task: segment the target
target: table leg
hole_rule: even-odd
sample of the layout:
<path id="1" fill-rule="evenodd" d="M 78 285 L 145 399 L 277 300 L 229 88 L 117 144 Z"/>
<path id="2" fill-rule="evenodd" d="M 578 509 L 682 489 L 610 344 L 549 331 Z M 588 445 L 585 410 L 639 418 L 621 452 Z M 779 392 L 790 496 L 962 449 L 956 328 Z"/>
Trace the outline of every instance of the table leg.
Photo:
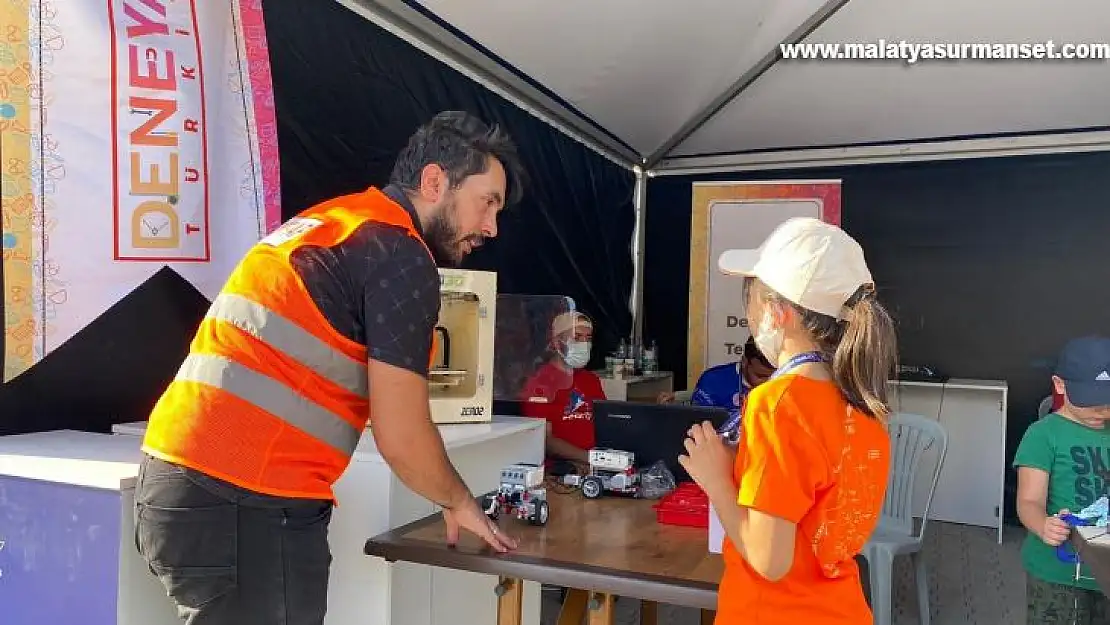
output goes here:
<path id="1" fill-rule="evenodd" d="M 567 589 L 566 595 L 562 604 L 557 621 L 557 625 L 582 625 L 586 613 L 588 600 L 589 597 L 587 591 L 576 589 Z"/>
<path id="2" fill-rule="evenodd" d="M 640 625 L 657 625 L 658 605 L 656 602 L 652 601 L 641 600 L 640 619 Z"/>
<path id="3" fill-rule="evenodd" d="M 713 610 L 702 609 L 700 612 L 700 621 L 701 625 L 713 625 L 715 618 L 716 612 Z"/>
<path id="4" fill-rule="evenodd" d="M 588 625 L 614 625 L 615 621 L 615 602 L 616 598 L 614 595 L 603 593 L 594 593 L 590 600 Z"/>
<path id="5" fill-rule="evenodd" d="M 523 580 L 502 577 L 494 590 L 498 597 L 497 618 L 497 625 L 522 625 Z"/>

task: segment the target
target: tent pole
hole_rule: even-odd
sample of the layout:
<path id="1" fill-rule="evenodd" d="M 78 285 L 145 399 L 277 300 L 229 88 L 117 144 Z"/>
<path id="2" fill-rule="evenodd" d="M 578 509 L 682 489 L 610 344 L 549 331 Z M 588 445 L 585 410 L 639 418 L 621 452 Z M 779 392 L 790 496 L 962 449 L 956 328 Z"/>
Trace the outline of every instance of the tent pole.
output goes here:
<path id="1" fill-rule="evenodd" d="M 633 199 L 635 220 L 631 246 L 633 265 L 633 280 L 629 305 L 632 318 L 632 338 L 635 344 L 642 340 L 643 322 L 644 252 L 646 215 L 645 211 L 646 203 L 646 189 L 648 174 L 642 167 L 636 165 L 633 169 L 635 176 Z"/>

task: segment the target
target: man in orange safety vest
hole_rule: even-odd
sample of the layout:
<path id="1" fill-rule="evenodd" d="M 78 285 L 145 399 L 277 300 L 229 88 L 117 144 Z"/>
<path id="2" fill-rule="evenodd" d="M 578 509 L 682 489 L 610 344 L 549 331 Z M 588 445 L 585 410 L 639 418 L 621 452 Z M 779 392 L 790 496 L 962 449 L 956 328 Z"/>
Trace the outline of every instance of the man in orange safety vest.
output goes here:
<path id="1" fill-rule="evenodd" d="M 298 214 L 253 246 L 235 268 L 199 326 L 188 355 L 150 414 L 136 493 L 136 546 L 188 625 L 322 625 L 325 613 L 331 556 L 327 535 L 334 498 L 332 487 L 345 470 L 368 422 L 379 451 L 405 485 L 443 508 L 449 542 L 457 540 L 461 528 L 474 533 L 500 552 L 516 547 L 484 514 L 449 460 L 429 411 L 427 376 L 440 303 L 437 264 L 455 265 L 497 231 L 497 215 L 521 196 L 523 174 L 512 141 L 502 131 L 464 113 L 446 111 L 416 131 L 398 157 L 388 185 L 325 201 Z"/>

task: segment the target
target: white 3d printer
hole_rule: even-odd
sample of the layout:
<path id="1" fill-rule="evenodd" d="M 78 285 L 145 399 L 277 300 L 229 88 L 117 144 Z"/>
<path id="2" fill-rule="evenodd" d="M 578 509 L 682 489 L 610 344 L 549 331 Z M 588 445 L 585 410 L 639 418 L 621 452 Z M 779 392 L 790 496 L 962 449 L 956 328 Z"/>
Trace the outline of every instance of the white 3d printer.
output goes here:
<path id="1" fill-rule="evenodd" d="M 434 337 L 435 353 L 429 373 L 429 391 L 432 420 L 438 424 L 463 423 L 489 423 L 492 419 L 494 348 L 494 336 L 496 324 L 497 276 L 493 272 L 440 268 L 441 310 Z"/>

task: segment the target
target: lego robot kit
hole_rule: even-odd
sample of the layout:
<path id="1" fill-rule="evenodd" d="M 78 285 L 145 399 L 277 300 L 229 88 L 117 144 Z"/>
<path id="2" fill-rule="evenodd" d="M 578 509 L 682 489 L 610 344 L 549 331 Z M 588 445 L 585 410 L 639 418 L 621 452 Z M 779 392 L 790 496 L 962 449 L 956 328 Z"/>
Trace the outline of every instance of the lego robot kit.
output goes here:
<path id="1" fill-rule="evenodd" d="M 541 526 L 546 525 L 549 517 L 549 505 L 546 494 L 544 466 L 540 465 L 520 463 L 508 466 L 501 470 L 500 483 L 497 493 L 486 496 L 483 507 L 487 516 L 496 521 L 502 514 L 513 515 L 534 525 Z"/>
<path id="2" fill-rule="evenodd" d="M 641 477 L 635 466 L 635 457 L 633 453 L 621 450 L 595 448 L 588 451 L 589 470 L 586 475 L 567 475 L 563 477 L 563 483 L 569 486 L 579 488 L 585 498 L 595 499 L 608 492 L 636 497 L 640 495 Z"/>
<path id="3" fill-rule="evenodd" d="M 545 526 L 549 520 L 550 510 L 547 498 L 545 471 L 542 465 L 519 463 L 504 467 L 501 471 L 498 491 L 485 496 L 482 506 L 486 515 L 495 521 L 503 515 L 510 516 L 537 526 Z M 580 488 L 584 497 L 595 499 L 607 492 L 639 496 L 640 477 L 634 466 L 634 455 L 624 451 L 608 449 L 591 449 L 589 453 L 590 471 L 585 476 L 567 475 L 562 480 L 564 485 Z"/>
<path id="4" fill-rule="evenodd" d="M 634 453 L 627 451 L 603 448 L 589 449 L 589 470 L 584 475 L 566 474 L 556 483 L 580 490 L 585 498 L 596 499 L 605 494 L 638 498 L 659 498 L 675 490 L 674 477 L 661 462 L 643 471 L 636 469 Z M 501 471 L 498 490 L 484 497 L 482 505 L 487 516 L 494 520 L 503 516 L 512 516 L 536 526 L 546 526 L 550 515 L 544 466 L 535 464 L 519 463 L 504 467 Z"/>

